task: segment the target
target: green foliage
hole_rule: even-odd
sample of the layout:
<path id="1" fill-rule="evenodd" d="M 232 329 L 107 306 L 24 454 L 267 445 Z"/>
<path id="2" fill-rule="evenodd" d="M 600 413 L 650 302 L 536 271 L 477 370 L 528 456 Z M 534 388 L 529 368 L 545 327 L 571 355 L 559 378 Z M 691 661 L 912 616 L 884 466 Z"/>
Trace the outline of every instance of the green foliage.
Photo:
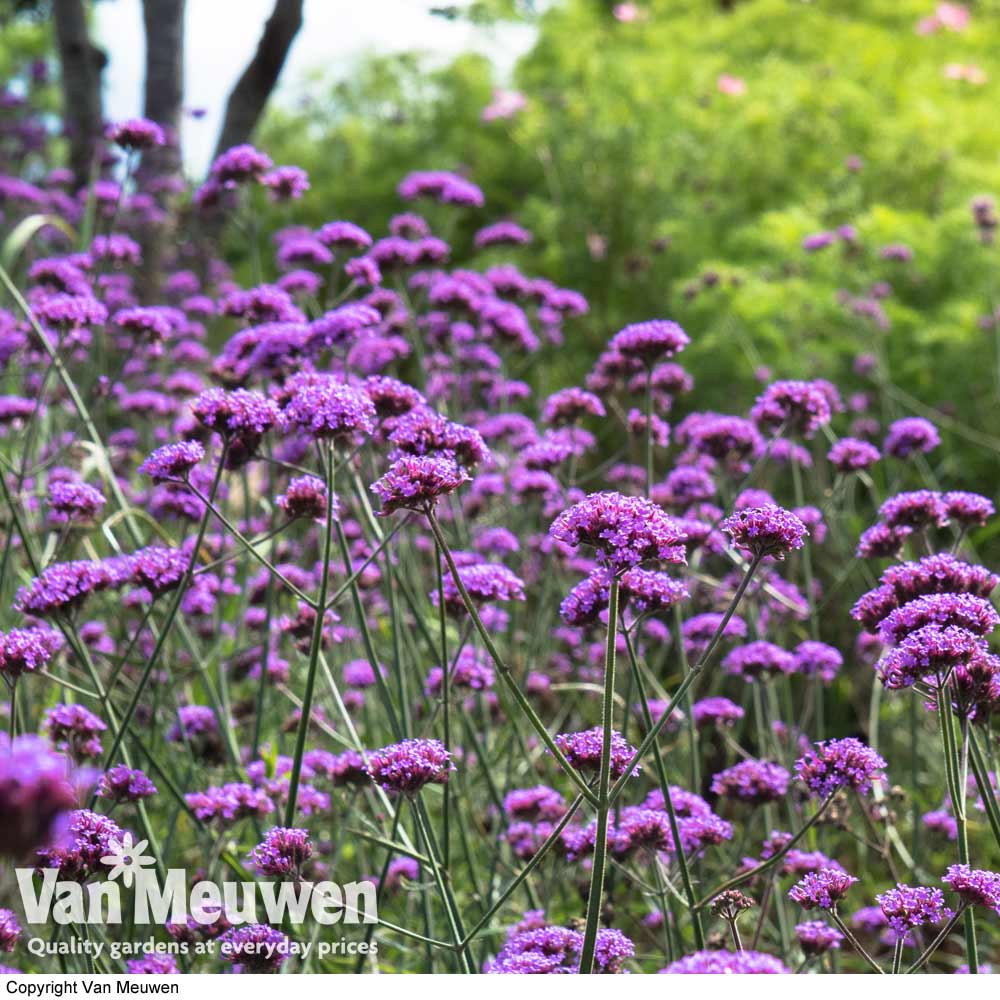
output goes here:
<path id="1" fill-rule="evenodd" d="M 464 55 L 443 69 L 428 69 L 417 55 L 369 60 L 304 112 L 273 114 L 262 142 L 279 161 L 301 163 L 312 176 L 308 218 L 349 216 L 379 232 L 401 205 L 391 194 L 399 177 L 416 168 L 466 169 L 487 194 L 487 208 L 448 234 L 462 262 L 477 224 L 510 214 L 535 232 L 535 243 L 515 256 L 521 267 L 586 293 L 593 312 L 575 331 L 587 348 L 563 353 L 557 383 L 581 377 L 607 336 L 626 322 L 658 315 L 674 317 L 691 332 L 695 344 L 685 359 L 702 385 L 702 403 L 733 411 L 750 403 L 747 363 L 767 365 L 777 375 L 821 374 L 843 380 L 855 355 L 882 339 L 893 379 L 904 392 L 974 428 L 991 427 L 997 348 L 976 322 L 993 307 L 997 251 L 980 245 L 968 208 L 974 194 L 1000 190 L 1000 122 L 995 114 L 1000 78 L 977 84 L 945 78 L 944 67 L 953 63 L 991 68 L 1000 39 L 1000 6 L 978 3 L 967 31 L 919 35 L 915 24 L 934 10 L 930 0 L 743 0 L 728 14 L 707 0 L 662 0 L 644 5 L 644 20 L 619 24 L 603 2 L 568 0 L 541 16 L 536 44 L 516 68 L 515 84 L 531 102 L 513 121 L 481 122 L 494 83 L 486 60 Z M 893 325 L 886 335 L 842 306 L 837 293 L 864 296 L 875 282 L 889 282 L 894 294 L 882 304 Z M 804 235 L 846 224 L 857 227 L 858 249 L 840 244 L 810 256 L 800 248 Z M 983 477 L 989 472 L 982 455 L 965 454 L 956 436 L 945 463 Z M 911 263 L 880 260 L 878 250 L 887 243 L 906 243 L 916 255 Z M 745 79 L 744 95 L 722 94 L 716 84 L 721 73 Z M 850 156 L 862 158 L 862 171 L 846 168 Z"/>

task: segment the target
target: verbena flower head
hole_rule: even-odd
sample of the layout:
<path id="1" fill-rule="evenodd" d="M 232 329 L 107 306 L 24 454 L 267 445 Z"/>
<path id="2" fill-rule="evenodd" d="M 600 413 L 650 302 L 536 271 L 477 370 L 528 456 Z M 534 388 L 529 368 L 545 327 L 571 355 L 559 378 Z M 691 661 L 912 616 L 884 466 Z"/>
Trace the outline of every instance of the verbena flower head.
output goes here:
<path id="1" fill-rule="evenodd" d="M 273 974 L 278 972 L 291 953 L 291 941 L 283 932 L 264 924 L 245 924 L 228 929 L 219 939 L 219 954 L 225 960 L 233 964 L 235 972 L 254 974 Z"/>
<path id="2" fill-rule="evenodd" d="M 991 908 L 1000 915 L 1000 874 L 989 870 L 973 869 L 969 865 L 959 864 L 950 866 L 941 881 L 960 897 L 962 901 L 970 905 Z"/>
<path id="3" fill-rule="evenodd" d="M 20 736 L 12 742 L 0 737 L 0 811 L 5 818 L 0 828 L 0 857 L 23 862 L 35 849 L 48 845 L 57 837 L 70 811 L 76 807 L 77 799 L 71 764 L 64 755 L 54 752 L 43 739 L 35 736 Z"/>
<path id="4" fill-rule="evenodd" d="M 843 665 L 843 658 L 839 651 L 833 647 L 821 642 L 809 640 L 805 640 L 796 647 L 793 652 L 794 660 L 794 672 L 807 676 L 817 676 L 825 683 L 832 682 Z"/>
<path id="5" fill-rule="evenodd" d="M 578 387 L 571 387 L 556 392 L 547 399 L 543 407 L 542 416 L 543 423 L 557 427 L 576 423 L 585 416 L 605 417 L 606 413 L 604 405 L 596 395 Z"/>
<path id="6" fill-rule="evenodd" d="M 40 872 L 46 869 L 57 869 L 60 880 L 83 882 L 92 876 L 108 870 L 101 858 L 111 853 L 110 842 L 114 840 L 121 844 L 124 832 L 111 818 L 80 808 L 70 815 L 67 836 L 58 844 L 39 850 L 36 869 Z"/>
<path id="7" fill-rule="evenodd" d="M 584 936 L 581 931 L 560 927 L 543 925 L 511 934 L 496 958 L 487 964 L 485 971 L 490 974 L 577 974 Z M 618 930 L 603 928 L 598 931 L 594 960 L 594 972 L 612 974 L 623 972 L 624 961 L 635 955 L 634 943 Z"/>
<path id="8" fill-rule="evenodd" d="M 880 460 L 881 455 L 878 449 L 868 442 L 854 438 L 842 438 L 833 445 L 828 453 L 828 459 L 837 470 L 842 473 L 848 473 L 864 470 L 869 468 Z"/>
<path id="9" fill-rule="evenodd" d="M 690 597 L 687 585 L 663 572 L 648 570 L 641 567 L 634 567 L 621 576 L 621 589 L 623 597 L 634 612 L 649 614 L 663 611 Z"/>
<path id="10" fill-rule="evenodd" d="M 98 795 L 114 803 L 137 802 L 157 794 L 157 788 L 144 772 L 121 764 L 110 768 L 101 778 L 98 788 Z"/>
<path id="11" fill-rule="evenodd" d="M 442 203 L 473 207 L 480 207 L 485 203 L 482 191 L 474 184 L 461 176 L 445 171 L 417 171 L 411 173 L 401 181 L 398 187 L 399 196 L 408 201 L 423 197 L 438 201 Z"/>
<path id="12" fill-rule="evenodd" d="M 291 877 L 297 879 L 301 876 L 303 866 L 313 854 L 313 846 L 307 830 L 299 828 L 274 827 L 265 835 L 264 840 L 251 851 L 248 858 L 261 874 L 282 877 Z"/>
<path id="13" fill-rule="evenodd" d="M 776 801 L 784 797 L 788 789 L 789 775 L 788 771 L 779 765 L 768 761 L 746 760 L 714 775 L 710 791 L 719 796 L 755 805 Z"/>
<path id="14" fill-rule="evenodd" d="M 172 480 L 182 480 L 206 457 L 203 445 L 197 441 L 181 441 L 162 446 L 150 454 L 138 468 L 137 473 L 150 476 L 154 482 L 162 482 Z"/>
<path id="15" fill-rule="evenodd" d="M 375 407 L 367 393 L 332 376 L 312 378 L 299 384 L 282 411 L 281 422 L 286 432 L 301 431 L 317 438 L 334 440 L 352 438 L 358 435 L 369 435 L 375 430 L 376 414 Z"/>
<path id="16" fill-rule="evenodd" d="M 690 343 L 690 339 L 678 324 L 669 320 L 652 320 L 629 325 L 617 333 L 608 344 L 610 350 L 649 366 L 658 361 L 671 357 L 682 350 Z"/>
<path id="17" fill-rule="evenodd" d="M 100 756 L 102 749 L 99 735 L 108 728 L 103 721 L 83 706 L 79 704 L 60 705 L 55 706 L 48 711 L 45 722 L 47 734 L 54 745 L 59 749 L 67 752 L 77 761 Z"/>
<path id="18" fill-rule="evenodd" d="M 816 908 L 831 910 L 835 908 L 838 903 L 845 898 L 850 886 L 859 880 L 841 871 L 827 868 L 806 874 L 788 893 L 789 897 L 807 911 Z"/>
<path id="19" fill-rule="evenodd" d="M 16 682 L 23 673 L 33 673 L 42 668 L 61 650 L 65 642 L 59 633 L 47 628 L 27 628 L 25 629 L 12 629 L 6 633 L 0 632 L 0 676 L 9 683 Z"/>
<path id="20" fill-rule="evenodd" d="M 401 794 L 414 795 L 428 783 L 445 784 L 455 769 L 450 753 L 440 741 L 432 739 L 409 739 L 374 751 L 369 756 L 368 767 L 372 780 L 388 791 Z"/>
<path id="21" fill-rule="evenodd" d="M 163 129 L 154 122 L 146 119 L 138 118 L 115 123 L 108 128 L 106 134 L 108 139 L 127 150 L 142 150 L 164 145 L 166 141 Z"/>
<path id="22" fill-rule="evenodd" d="M 748 508 L 735 512 L 723 521 L 720 526 L 732 539 L 735 545 L 750 552 L 755 558 L 770 557 L 782 559 L 787 552 L 803 547 L 805 537 L 808 533 L 806 527 L 796 515 L 785 509 L 775 505 Z"/>
<path id="23" fill-rule="evenodd" d="M 14 950 L 21 935 L 21 928 L 16 915 L 9 909 L 0 909 L 0 951 L 10 952 Z"/>
<path id="24" fill-rule="evenodd" d="M 225 188 L 233 188 L 241 184 L 260 179 L 273 165 L 270 157 L 248 144 L 242 144 L 230 148 L 221 154 L 213 163 L 210 170 L 210 178 Z"/>
<path id="25" fill-rule="evenodd" d="M 410 456 L 406 454 L 397 460 L 383 477 L 371 485 L 371 489 L 381 500 L 380 516 L 385 516 L 399 509 L 426 510 L 433 506 L 439 499 L 452 493 L 472 477 L 451 458 L 435 455 Z"/>
<path id="26" fill-rule="evenodd" d="M 890 527 L 907 527 L 918 530 L 931 527 L 941 527 L 947 524 L 948 520 L 947 508 L 940 493 L 928 490 L 918 490 L 898 494 L 885 501 L 879 509 L 879 516 L 882 522 Z"/>
<path id="27" fill-rule="evenodd" d="M 725 951 L 698 951 L 677 960 L 660 971 L 664 974 L 734 975 L 791 974 L 791 970 L 777 957 L 761 952 L 744 950 L 736 953 Z"/>
<path id="28" fill-rule="evenodd" d="M 106 498 L 98 489 L 83 482 L 65 481 L 50 482 L 48 494 L 49 520 L 52 524 L 65 525 L 77 522 L 91 522 L 99 515 L 106 503 Z"/>
<path id="29" fill-rule="evenodd" d="M 821 742 L 796 762 L 795 769 L 798 776 L 815 796 L 824 797 L 841 788 L 849 787 L 861 792 L 869 791 L 873 781 L 883 777 L 882 772 L 887 763 L 871 748 L 852 737 Z"/>
<path id="30" fill-rule="evenodd" d="M 922 596 L 890 612 L 879 625 L 879 636 L 886 645 L 899 644 L 910 634 L 930 625 L 942 627 L 958 627 L 981 637 L 988 635 L 1000 622 L 1000 617 L 988 600 L 968 594 L 941 593 Z"/>
<path id="31" fill-rule="evenodd" d="M 326 483 L 314 476 L 308 475 L 291 480 L 285 493 L 277 497 L 277 504 L 291 521 L 299 518 L 315 520 L 325 519 L 327 514 L 327 492 Z M 333 518 L 339 515 L 339 504 L 334 496 Z"/>
<path id="32" fill-rule="evenodd" d="M 584 774 L 595 774 L 599 773 L 603 740 L 603 730 L 600 726 L 585 731 L 556 735 L 554 742 L 572 767 Z M 619 732 L 613 732 L 611 738 L 611 774 L 617 778 L 623 774 L 635 755 L 635 748 L 630 745 Z M 635 768 L 632 773 L 637 774 L 640 768 Z"/>
<path id="33" fill-rule="evenodd" d="M 751 411 L 751 417 L 762 430 L 773 431 L 783 427 L 790 433 L 800 433 L 807 437 L 812 437 L 818 429 L 830 422 L 831 410 L 827 395 L 816 383 L 801 381 L 779 381 L 771 384 L 757 400 Z"/>
<path id="34" fill-rule="evenodd" d="M 947 677 L 956 668 L 964 665 L 985 653 L 985 641 L 962 627 L 928 625 L 905 636 L 899 645 L 889 651 L 877 667 L 879 677 L 887 689 L 896 690 L 911 686 L 920 681 Z"/>
<path id="35" fill-rule="evenodd" d="M 268 189 L 273 200 L 282 202 L 300 199 L 310 187 L 308 174 L 300 167 L 290 165 L 278 167 L 264 174 L 260 179 L 261 184 Z"/>
<path id="36" fill-rule="evenodd" d="M 181 974 L 173 956 L 169 954 L 147 954 L 140 958 L 131 959 L 126 962 L 126 967 L 128 975 L 154 975 Z"/>
<path id="37" fill-rule="evenodd" d="M 823 921 L 807 921 L 795 926 L 795 931 L 797 940 L 805 955 L 811 957 L 819 956 L 833 950 L 839 949 L 844 938 L 843 934 Z"/>
<path id="38" fill-rule="evenodd" d="M 104 563 L 89 560 L 54 564 L 28 585 L 19 590 L 14 602 L 14 610 L 42 617 L 70 613 L 79 608 L 91 594 L 104 590 L 116 584 L 116 577 Z"/>
<path id="39" fill-rule="evenodd" d="M 994 503 L 987 498 L 975 493 L 960 491 L 952 491 L 944 493 L 943 500 L 949 520 L 965 528 L 982 527 L 996 513 Z"/>
<path id="40" fill-rule="evenodd" d="M 895 888 L 878 895 L 876 899 L 890 927 L 902 938 L 916 927 L 939 924 L 953 915 L 945 904 L 944 895 L 940 889 L 925 887 L 912 887 L 898 883 Z"/>
<path id="41" fill-rule="evenodd" d="M 588 545 L 597 549 L 602 559 L 615 574 L 619 575 L 647 560 L 655 559 L 671 563 L 685 563 L 684 534 L 679 524 L 658 506 L 647 499 L 610 493 L 593 493 L 557 517 L 548 531 L 552 537 L 570 546 Z"/>
<path id="42" fill-rule="evenodd" d="M 743 719 L 745 713 L 744 709 L 727 698 L 719 696 L 715 696 L 698 701 L 692 705 L 692 717 L 697 728 L 705 728 L 712 725 L 721 727 L 730 726 Z"/>
<path id="43" fill-rule="evenodd" d="M 934 425 L 929 421 L 922 418 L 914 417 L 900 419 L 891 424 L 883 446 L 884 452 L 894 457 L 904 459 L 916 453 L 928 453 L 940 445 L 940 437 Z"/>
<path id="44" fill-rule="evenodd" d="M 795 660 L 791 653 L 770 642 L 760 640 L 733 648 L 723 659 L 722 664 L 728 674 L 739 676 L 749 682 L 770 677 L 791 674 L 795 667 Z"/>

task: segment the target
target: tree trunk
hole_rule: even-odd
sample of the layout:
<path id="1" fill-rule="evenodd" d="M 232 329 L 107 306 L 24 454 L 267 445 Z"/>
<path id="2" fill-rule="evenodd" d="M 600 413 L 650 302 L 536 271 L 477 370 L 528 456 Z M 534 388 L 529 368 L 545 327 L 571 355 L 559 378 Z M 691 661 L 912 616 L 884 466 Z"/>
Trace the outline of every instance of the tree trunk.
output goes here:
<path id="1" fill-rule="evenodd" d="M 303 21 L 303 0 L 277 0 L 266 24 L 254 56 L 230 94 L 223 124 L 215 153 L 216 157 L 231 147 L 248 141 L 256 128 L 267 101 L 277 82 L 288 53 Z"/>
<path id="2" fill-rule="evenodd" d="M 184 21 L 186 0 L 143 0 L 143 13 L 146 42 L 146 65 L 144 107 L 144 116 L 160 125 L 167 135 L 167 145 L 146 152 L 143 156 L 141 174 L 144 178 L 179 172 L 181 162 L 180 128 L 181 124 L 184 87 Z"/>
<path id="3" fill-rule="evenodd" d="M 143 14 L 146 44 L 144 103 L 144 116 L 162 126 L 167 140 L 166 145 L 143 151 L 136 183 L 141 189 L 156 179 L 179 173 L 182 165 L 180 130 L 183 110 L 184 82 L 184 28 L 186 0 L 143 0 Z M 144 265 L 137 281 L 141 301 L 154 301 L 160 292 L 164 270 L 171 262 L 169 249 L 176 246 L 177 221 L 174 202 L 176 198 L 168 187 L 156 196 L 165 212 L 162 221 L 146 224 L 142 234 Z"/>
<path id="4" fill-rule="evenodd" d="M 104 52 L 91 43 L 84 0 L 53 0 L 53 11 L 61 69 L 61 83 L 63 99 L 64 126 L 70 143 L 70 163 L 77 185 L 82 187 L 89 181 L 97 146 L 102 136 L 103 120 L 101 77 L 107 58 Z"/>

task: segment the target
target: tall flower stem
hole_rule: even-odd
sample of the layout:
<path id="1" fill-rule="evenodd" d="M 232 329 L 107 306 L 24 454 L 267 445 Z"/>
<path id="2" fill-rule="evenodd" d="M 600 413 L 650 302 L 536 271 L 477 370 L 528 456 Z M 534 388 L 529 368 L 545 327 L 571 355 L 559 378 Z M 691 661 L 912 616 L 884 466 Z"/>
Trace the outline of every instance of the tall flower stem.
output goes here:
<path id="1" fill-rule="evenodd" d="M 507 665 L 500 655 L 473 602 L 462 580 L 455 560 L 432 509 L 427 509 L 426 515 L 437 544 L 444 557 L 459 594 L 488 653 L 504 683 L 546 747 L 587 800 L 596 806 L 597 797 L 577 771 L 573 769 L 520 688 Z"/>
<path id="2" fill-rule="evenodd" d="M 930 959 L 964 915 L 969 905 L 963 902 L 959 908 L 945 926 L 912 965 L 906 971 L 906 975 L 919 971 Z"/>
<path id="3" fill-rule="evenodd" d="M 700 950 L 704 947 L 704 934 L 700 912 L 697 908 L 695 895 L 688 865 L 670 792 L 669 782 L 659 745 L 654 743 L 653 750 L 653 758 L 670 826 L 676 858 L 689 911 L 691 915 L 695 938 L 696 947 Z M 641 672 L 631 635 L 628 629 L 623 629 L 628 653 L 640 700 L 644 724 L 647 730 L 652 727 L 653 721 Z"/>
<path id="4" fill-rule="evenodd" d="M 433 877 L 444 905 L 455 949 L 458 953 L 465 972 L 475 975 L 477 971 L 468 948 L 467 940 L 457 902 L 450 884 L 450 877 L 446 868 L 442 864 L 440 850 L 433 832 L 425 806 L 418 794 L 411 800 L 415 819 L 428 856 Z"/>
<path id="5" fill-rule="evenodd" d="M 862 946 L 846 923 L 842 919 L 835 908 L 830 911 L 830 916 L 837 927 L 855 950 L 872 970 L 879 974 L 884 974 L 884 970 L 875 961 Z"/>
<path id="6" fill-rule="evenodd" d="M 646 487 L 645 495 L 648 499 L 652 490 L 653 470 L 652 408 L 652 367 L 647 365 L 645 384 L 645 416 L 646 420 L 645 431 L 645 453 Z"/>
<path id="7" fill-rule="evenodd" d="M 744 575 L 731 601 L 704 651 L 675 691 L 662 716 L 651 728 L 640 744 L 631 760 L 612 788 L 610 794 L 612 804 L 618 798 L 624 789 L 628 780 L 645 755 L 653 745 L 668 722 L 673 711 L 696 682 L 707 665 L 729 622 L 740 603 L 761 561 L 761 557 L 754 557 L 748 565 Z"/>
<path id="8" fill-rule="evenodd" d="M 185 594 L 192 580 L 206 532 L 211 512 L 211 504 L 218 490 L 225 464 L 226 452 L 224 448 L 217 465 L 210 490 L 186 571 L 178 585 L 152 652 L 144 665 L 143 671 L 135 687 L 119 728 L 111 747 L 105 759 L 105 768 L 110 767 L 127 733 L 140 699 L 159 660 L 178 613 Z M 219 719 L 220 726 L 227 726 L 228 719 Z"/>
<path id="9" fill-rule="evenodd" d="M 611 756 L 614 714 L 616 648 L 620 584 L 617 576 L 612 576 L 609 589 L 608 622 L 604 672 L 604 685 L 602 711 L 602 744 L 598 785 L 597 819 L 593 863 L 579 970 L 580 974 L 590 974 L 593 970 L 594 956 L 602 909 L 607 851 L 607 836 L 610 805 Z"/>
<path id="10" fill-rule="evenodd" d="M 317 599 L 314 605 L 316 615 L 310 648 L 306 679 L 289 781 L 288 796 L 285 815 L 285 826 L 293 827 L 304 751 L 311 718 L 316 676 L 322 647 L 326 603 L 330 572 L 330 563 L 335 515 L 334 476 L 335 445 L 331 442 L 326 446 L 325 471 L 327 506 L 323 538 L 323 550 L 320 585 Z"/>
<path id="11" fill-rule="evenodd" d="M 899 974 L 901 966 L 903 950 L 905 941 L 905 937 L 898 937 L 894 946 L 891 969 L 891 974 Z"/>
<path id="12" fill-rule="evenodd" d="M 444 745 L 450 752 L 451 742 L 451 678 L 452 668 L 449 661 L 447 637 L 447 617 L 445 604 L 444 579 L 441 563 L 440 547 L 435 545 L 435 562 L 438 598 L 438 614 L 441 650 L 443 729 Z M 447 868 L 450 857 L 450 787 L 446 784 L 443 789 L 442 826 L 442 850 L 443 862 Z"/>
<path id="13" fill-rule="evenodd" d="M 795 847 L 823 815 L 837 793 L 836 789 L 824 798 L 813 815 L 786 844 L 768 858 L 757 865 L 719 884 L 699 900 L 696 905 L 698 909 L 702 909 L 723 892 L 734 888 L 774 867 L 791 849 Z"/>
<path id="14" fill-rule="evenodd" d="M 967 721 L 962 721 L 962 744 L 960 748 L 956 737 L 951 699 L 947 686 L 939 682 L 936 693 L 938 712 L 940 718 L 947 778 L 957 829 L 957 839 L 959 862 L 965 865 L 970 863 L 968 839 L 966 794 L 969 738 Z M 964 918 L 967 962 L 970 974 L 978 974 L 978 950 L 974 917 L 971 909 L 967 909 Z"/>

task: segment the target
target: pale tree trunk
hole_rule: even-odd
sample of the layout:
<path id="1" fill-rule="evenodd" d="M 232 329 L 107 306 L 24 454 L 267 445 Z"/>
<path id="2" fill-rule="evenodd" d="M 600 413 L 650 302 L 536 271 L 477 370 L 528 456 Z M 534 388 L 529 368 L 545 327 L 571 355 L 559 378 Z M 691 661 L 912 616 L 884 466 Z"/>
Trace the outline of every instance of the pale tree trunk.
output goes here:
<path id="1" fill-rule="evenodd" d="M 143 156 L 142 173 L 146 177 L 179 172 L 181 162 L 180 129 L 182 117 L 184 86 L 184 36 L 185 0 L 143 0 L 143 13 L 146 43 L 146 65 L 144 104 L 144 116 L 160 125 L 166 133 L 168 141 L 166 146 L 148 152 Z"/>
<path id="2" fill-rule="evenodd" d="M 88 29 L 86 5 L 83 0 L 53 0 L 53 13 L 60 62 L 64 125 L 67 132 L 70 146 L 70 166 L 77 184 L 83 187 L 89 180 L 103 128 L 101 77 L 107 58 L 104 52 L 92 44 Z"/>
<path id="3" fill-rule="evenodd" d="M 278 80 L 290 48 L 303 22 L 303 0 L 277 0 L 266 24 L 254 56 L 230 94 L 222 128 L 216 149 L 216 156 L 236 145 L 249 141 L 262 115 L 268 99 Z"/>
<path id="4" fill-rule="evenodd" d="M 183 112 L 185 0 L 143 0 L 143 15 L 146 43 L 144 116 L 160 125 L 166 135 L 167 145 L 143 152 L 137 180 L 141 188 L 158 178 L 165 178 L 180 172 L 182 165 L 180 131 Z M 167 249 L 176 245 L 177 220 L 174 203 L 176 199 L 169 188 L 156 196 L 166 214 L 160 223 L 146 225 L 143 234 L 144 265 L 138 281 L 140 297 L 145 301 L 151 301 L 158 295 L 165 266 L 171 263 Z"/>

